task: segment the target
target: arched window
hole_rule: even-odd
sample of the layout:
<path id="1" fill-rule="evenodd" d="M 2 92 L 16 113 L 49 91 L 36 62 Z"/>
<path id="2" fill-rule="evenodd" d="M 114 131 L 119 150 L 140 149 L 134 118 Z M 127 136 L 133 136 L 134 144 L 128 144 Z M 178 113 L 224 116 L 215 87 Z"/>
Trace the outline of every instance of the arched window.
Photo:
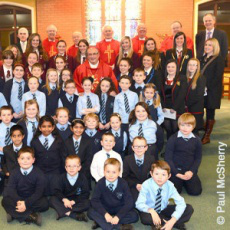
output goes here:
<path id="1" fill-rule="evenodd" d="M 86 22 L 86 36 L 90 44 L 96 44 L 101 38 L 101 30 L 102 26 L 107 25 L 111 25 L 114 31 L 114 38 L 118 40 L 122 37 L 126 35 L 132 37 L 134 37 L 138 23 L 140 23 L 142 19 L 142 7 L 143 1 L 139 0 L 86 0 L 85 2 L 86 18 L 85 16 Z"/>
<path id="2" fill-rule="evenodd" d="M 5 49 L 8 45 L 17 43 L 17 32 L 18 28 L 22 27 L 26 27 L 31 33 L 31 10 L 25 9 L 26 8 L 17 7 L 9 5 L 1 5 L 0 8 L 0 37 L 1 45 L 2 49 Z"/>

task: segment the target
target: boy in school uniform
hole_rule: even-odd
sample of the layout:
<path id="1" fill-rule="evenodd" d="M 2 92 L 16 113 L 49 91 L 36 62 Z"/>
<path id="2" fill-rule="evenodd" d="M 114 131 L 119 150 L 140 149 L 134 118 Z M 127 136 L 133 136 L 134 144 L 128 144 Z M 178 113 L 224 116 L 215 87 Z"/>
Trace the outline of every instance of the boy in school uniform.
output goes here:
<path id="1" fill-rule="evenodd" d="M 131 86 L 130 89 L 132 91 L 138 94 L 138 98 L 143 92 L 143 90 L 145 86 L 145 84 L 144 80 L 146 79 L 145 72 L 144 70 L 140 68 L 136 68 L 134 71 L 133 79 L 134 81 Z"/>
<path id="2" fill-rule="evenodd" d="M 122 177 L 123 162 L 122 161 L 120 154 L 112 150 L 115 145 L 115 138 L 113 134 L 111 133 L 106 133 L 102 135 L 101 146 L 102 144 L 102 150 L 96 153 L 93 158 L 92 163 L 90 167 L 91 174 L 92 176 L 96 181 L 97 183 L 103 176 L 104 178 L 104 162 L 109 158 L 113 158 L 117 159 L 120 163 L 121 164 L 120 177 Z"/>
<path id="3" fill-rule="evenodd" d="M 119 113 L 121 115 L 122 119 L 122 125 L 125 129 L 125 131 L 128 131 L 128 120 L 130 112 L 134 109 L 136 104 L 138 101 L 138 96 L 136 93 L 129 90 L 132 81 L 130 77 L 126 75 L 123 75 L 119 80 L 119 85 L 121 89 L 121 91 L 117 96 L 116 94 L 114 104 L 114 108 L 113 112 L 115 113 Z"/>
<path id="4" fill-rule="evenodd" d="M 68 108 L 68 109 L 70 113 L 69 120 L 70 122 L 76 118 L 77 114 L 77 105 L 78 97 L 75 93 L 76 87 L 76 83 L 71 79 L 70 79 L 65 82 L 65 91 L 66 93 L 60 97 L 58 103 L 58 107 L 64 107 Z"/>
<path id="5" fill-rule="evenodd" d="M 8 178 L 11 174 L 11 173 L 15 168 L 19 166 L 18 163 L 17 159 L 18 157 L 18 153 L 22 147 L 25 147 L 25 145 L 23 145 L 24 132 L 23 128 L 19 125 L 14 125 L 10 130 L 10 136 L 13 143 L 3 148 L 3 160 L 2 165 L 3 171 L 6 177 Z"/>
<path id="6" fill-rule="evenodd" d="M 62 140 L 64 141 L 72 134 L 69 123 L 69 112 L 68 108 L 64 107 L 61 107 L 56 110 L 56 118 L 57 122 L 56 126 L 60 136 L 61 136 Z"/>
<path id="7" fill-rule="evenodd" d="M 134 154 L 129 155 L 125 157 L 124 164 L 123 178 L 127 181 L 131 191 L 134 201 L 138 200 L 137 199 L 142 186 L 142 183 L 150 177 L 149 173 L 151 168 L 152 163 L 155 161 L 154 155 L 146 154 L 148 147 L 146 139 L 143 137 L 138 136 L 136 137 L 135 137 L 132 144 L 132 148 L 134 152 Z"/>
<path id="8" fill-rule="evenodd" d="M 157 161 L 152 164 L 150 173 L 152 178 L 145 181 L 142 185 L 138 198 L 136 202 L 136 207 L 139 211 L 141 222 L 145 225 L 151 225 L 153 230 L 162 229 L 167 229 L 171 230 L 173 227 L 181 230 L 185 230 L 186 228 L 184 223 L 188 221 L 191 217 L 194 211 L 191 205 L 185 203 L 184 198 L 180 196 L 173 184 L 173 183 L 168 180 L 171 176 L 170 171 L 170 167 L 167 162 L 163 161 Z M 175 204 L 171 205 L 167 203 L 169 203 L 169 199 L 174 199 Z"/>
<path id="9" fill-rule="evenodd" d="M 104 167 L 104 177 L 100 180 L 98 182 L 93 193 L 91 201 L 91 207 L 88 212 L 88 217 L 96 222 L 94 224 L 91 229 L 96 229 L 100 227 L 105 230 L 119 229 L 123 229 L 129 230 L 133 229 L 131 223 L 134 223 L 138 221 L 138 216 L 134 209 L 134 202 L 127 183 L 125 180 L 119 177 L 121 168 L 121 164 L 116 158 L 110 158 L 105 161 Z"/>
<path id="10" fill-rule="evenodd" d="M 165 159 L 170 166 L 172 171 L 172 175 L 170 179 L 174 184 L 178 192 L 181 193 L 183 185 L 184 186 L 188 194 L 196 196 L 202 194 L 202 187 L 201 182 L 197 174 L 201 162 L 202 156 L 202 143 L 199 137 L 193 134 L 192 131 L 196 125 L 196 119 L 192 114 L 188 113 L 184 113 L 179 117 L 178 121 L 179 131 L 170 137 L 166 145 Z"/>
<path id="11" fill-rule="evenodd" d="M 56 179 L 54 183 L 54 195 L 50 199 L 51 208 L 52 206 L 57 212 L 57 220 L 63 217 L 68 216 L 78 221 L 83 221 L 88 222 L 87 216 L 83 213 L 88 210 L 90 206 L 89 195 L 90 195 L 90 191 L 88 186 L 88 182 L 84 174 L 85 173 L 80 172 L 81 168 L 81 164 L 80 157 L 76 155 L 69 155 L 65 161 L 65 166 L 66 172 Z"/>
<path id="12" fill-rule="evenodd" d="M 42 220 L 40 213 L 49 209 L 48 201 L 43 195 L 46 184 L 45 183 L 45 177 L 43 173 L 37 167 L 33 166 L 34 161 L 35 161 L 33 148 L 27 147 L 23 147 L 18 153 L 18 162 L 20 167 L 16 168 L 12 173 L 10 177 L 3 196 L 2 204 L 7 214 L 7 222 L 11 222 L 13 219 L 17 219 L 20 222 L 26 221 L 28 223 L 34 223 L 41 227 Z"/>

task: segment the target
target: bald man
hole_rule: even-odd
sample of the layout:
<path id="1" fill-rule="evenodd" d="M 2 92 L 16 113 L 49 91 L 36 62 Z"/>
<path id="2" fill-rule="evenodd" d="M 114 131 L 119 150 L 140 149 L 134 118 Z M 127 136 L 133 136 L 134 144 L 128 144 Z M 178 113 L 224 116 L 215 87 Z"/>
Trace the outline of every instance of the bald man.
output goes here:
<path id="1" fill-rule="evenodd" d="M 16 44 L 19 49 L 21 53 L 25 53 L 27 45 L 27 41 L 29 34 L 28 30 L 26 28 L 22 27 L 18 30 L 18 36 L 19 40 L 17 44 Z"/>
<path id="2" fill-rule="evenodd" d="M 82 33 L 78 31 L 74 31 L 76 32 L 73 32 L 72 36 L 73 42 L 74 44 L 70 47 L 69 48 L 67 52 L 68 55 L 74 57 L 76 57 L 78 50 L 78 43 L 82 38 Z"/>
<path id="3" fill-rule="evenodd" d="M 76 83 L 77 88 L 79 93 L 83 93 L 82 82 L 82 78 L 91 76 L 94 80 L 93 87 L 92 91 L 94 91 L 102 78 L 107 77 L 111 78 L 117 88 L 118 85 L 117 80 L 115 76 L 111 67 L 100 59 L 100 55 L 99 50 L 95 47 L 89 47 L 86 55 L 87 59 L 84 63 L 77 67 L 75 71 L 74 72 L 74 80 Z"/>
<path id="4" fill-rule="evenodd" d="M 138 54 L 139 58 L 142 55 L 144 46 L 144 43 L 147 38 L 146 33 L 147 35 L 147 29 L 144 23 L 140 23 L 137 28 L 137 34 L 132 40 L 133 48 L 134 52 Z"/>
<path id="5" fill-rule="evenodd" d="M 57 27 L 54 25 L 49 25 L 46 30 L 47 34 L 47 38 L 44 40 L 43 41 L 43 47 L 47 53 L 49 57 L 50 57 L 57 54 L 57 50 L 56 45 L 58 41 L 58 39 L 56 39 L 57 31 Z"/>
<path id="6" fill-rule="evenodd" d="M 107 25 L 102 28 L 102 32 L 104 39 L 96 44 L 96 46 L 98 49 L 100 53 L 100 58 L 107 64 L 114 68 L 115 61 L 117 56 L 119 53 L 119 49 L 120 43 L 117 41 L 113 39 L 113 36 L 114 32 L 111 26 Z"/>
<path id="7" fill-rule="evenodd" d="M 164 52 L 165 54 L 166 52 L 166 51 L 173 48 L 173 44 L 174 36 L 179 32 L 183 32 L 182 29 L 182 25 L 179 21 L 175 21 L 171 24 L 171 28 L 172 34 L 171 36 L 167 36 L 163 42 L 161 44 L 160 51 Z M 192 50 L 193 52 L 194 50 L 193 41 L 190 37 L 186 36 L 187 46 L 187 48 Z"/>

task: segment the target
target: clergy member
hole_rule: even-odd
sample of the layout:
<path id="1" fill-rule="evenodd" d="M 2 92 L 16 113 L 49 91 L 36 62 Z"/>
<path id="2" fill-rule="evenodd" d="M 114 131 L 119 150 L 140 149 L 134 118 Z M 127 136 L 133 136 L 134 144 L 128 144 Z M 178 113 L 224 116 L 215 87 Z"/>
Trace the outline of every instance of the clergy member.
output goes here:
<path id="1" fill-rule="evenodd" d="M 96 44 L 96 46 L 98 49 L 100 53 L 100 58 L 107 64 L 114 68 L 115 60 L 119 52 L 119 42 L 113 39 L 113 34 L 114 32 L 111 26 L 107 25 L 102 28 L 102 33 L 104 37 L 104 39 Z"/>
<path id="2" fill-rule="evenodd" d="M 27 40 L 29 35 L 28 31 L 25 27 L 21 27 L 18 31 L 18 36 L 19 40 L 17 44 L 16 45 L 19 49 L 21 53 L 21 54 L 25 53 L 27 45 Z"/>
<path id="3" fill-rule="evenodd" d="M 47 35 L 48 37 L 44 40 L 43 41 L 43 47 L 47 53 L 49 57 L 53 56 L 53 55 L 57 54 L 57 50 L 56 46 L 58 41 L 58 39 L 56 39 L 57 31 L 57 29 L 55 25 L 49 25 L 47 28 Z"/>
<path id="4" fill-rule="evenodd" d="M 74 80 L 76 83 L 77 89 L 79 93 L 83 93 L 83 89 L 81 83 L 83 78 L 91 76 L 94 80 L 92 92 L 93 90 L 93 93 L 102 78 L 106 77 L 110 77 L 114 83 L 117 88 L 118 85 L 117 80 L 115 76 L 111 67 L 100 59 L 98 58 L 100 57 L 99 50 L 95 47 L 89 47 L 86 54 L 87 59 L 84 63 L 77 67 L 74 73 Z"/>
<path id="5" fill-rule="evenodd" d="M 138 54 L 139 58 L 142 55 L 144 47 L 144 43 L 147 38 L 146 36 L 147 30 L 147 29 L 144 23 L 140 23 L 137 27 L 137 34 L 132 40 L 133 47 L 133 51 Z"/>
<path id="6" fill-rule="evenodd" d="M 174 36 L 179 32 L 183 32 L 182 29 L 182 25 L 179 21 L 175 21 L 171 24 L 171 28 L 172 34 L 171 36 L 167 36 L 161 44 L 160 51 L 166 53 L 166 52 L 168 49 L 172 49 L 173 48 L 173 44 Z M 193 40 L 189 37 L 186 34 L 187 48 L 192 50 L 193 51 L 194 51 L 193 42 Z"/>
<path id="7" fill-rule="evenodd" d="M 78 31 L 74 31 L 76 32 L 73 32 L 72 36 L 73 42 L 74 44 L 70 47 L 69 48 L 67 52 L 68 55 L 75 58 L 77 54 L 78 48 L 78 44 L 79 42 L 82 38 L 82 33 Z"/>

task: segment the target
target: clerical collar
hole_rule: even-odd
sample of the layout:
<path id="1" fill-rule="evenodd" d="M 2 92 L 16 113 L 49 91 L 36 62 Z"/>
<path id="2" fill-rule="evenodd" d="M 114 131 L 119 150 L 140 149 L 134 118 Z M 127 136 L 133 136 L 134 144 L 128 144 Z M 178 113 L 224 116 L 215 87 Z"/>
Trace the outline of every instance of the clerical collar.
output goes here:
<path id="1" fill-rule="evenodd" d="M 90 68 L 95 69 L 98 67 L 99 63 L 99 61 L 95 64 L 93 64 L 89 62 Z"/>
<path id="2" fill-rule="evenodd" d="M 113 40 L 111 39 L 105 39 L 106 42 L 111 42 Z"/>
<path id="3" fill-rule="evenodd" d="M 139 40 L 145 41 L 145 38 L 140 38 L 139 36 Z"/>

